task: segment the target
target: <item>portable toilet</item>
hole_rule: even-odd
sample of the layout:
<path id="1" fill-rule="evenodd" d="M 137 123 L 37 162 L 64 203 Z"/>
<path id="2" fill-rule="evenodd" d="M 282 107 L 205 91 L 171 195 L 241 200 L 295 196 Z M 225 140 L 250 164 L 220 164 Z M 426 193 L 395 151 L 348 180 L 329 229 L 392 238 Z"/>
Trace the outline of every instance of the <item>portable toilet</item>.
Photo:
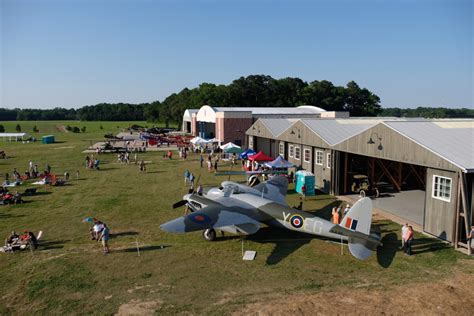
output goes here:
<path id="1" fill-rule="evenodd" d="M 46 135 L 42 137 L 42 143 L 45 144 L 51 144 L 55 142 L 55 140 L 54 135 Z"/>
<path id="2" fill-rule="evenodd" d="M 295 191 L 298 193 L 302 194 L 302 188 L 304 184 L 306 188 L 306 196 L 311 196 L 315 195 L 315 178 L 314 174 L 308 171 L 304 170 L 299 170 L 301 171 L 297 171 L 295 175 L 296 177 Z"/>

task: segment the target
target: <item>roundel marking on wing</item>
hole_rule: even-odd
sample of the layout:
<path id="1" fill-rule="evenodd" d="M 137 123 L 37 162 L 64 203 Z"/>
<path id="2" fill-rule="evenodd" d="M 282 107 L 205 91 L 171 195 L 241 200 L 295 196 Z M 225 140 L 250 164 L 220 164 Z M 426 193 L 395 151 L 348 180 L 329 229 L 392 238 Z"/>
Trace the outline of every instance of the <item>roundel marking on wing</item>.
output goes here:
<path id="1" fill-rule="evenodd" d="M 189 215 L 188 218 L 192 221 L 199 224 L 210 223 L 211 221 L 210 217 L 203 213 L 193 213 Z"/>

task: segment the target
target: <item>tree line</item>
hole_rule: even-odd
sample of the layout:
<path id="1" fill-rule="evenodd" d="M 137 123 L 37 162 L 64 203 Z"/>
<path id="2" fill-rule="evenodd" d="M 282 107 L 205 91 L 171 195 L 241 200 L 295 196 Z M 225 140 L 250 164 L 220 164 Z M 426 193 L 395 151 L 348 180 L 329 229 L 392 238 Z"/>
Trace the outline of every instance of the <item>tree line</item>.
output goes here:
<path id="1" fill-rule="evenodd" d="M 379 116 L 398 117 L 411 117 L 434 118 L 474 118 L 474 109 L 462 108 L 457 109 L 447 108 L 418 107 L 414 109 L 406 108 L 383 108 Z"/>
<path id="2" fill-rule="evenodd" d="M 120 103 L 112 104 L 106 103 L 84 106 L 78 109 L 55 108 L 51 109 L 0 109 L 0 120 L 70 120 L 93 121 L 138 121 L 163 122 L 167 125 L 172 122 L 181 123 L 183 112 L 191 108 L 198 109 L 204 104 L 222 107 L 292 107 L 302 105 L 314 105 L 329 111 L 349 111 L 351 116 L 411 116 L 438 117 L 444 113 L 445 117 L 459 117 L 471 113 L 465 109 L 445 109 L 441 111 L 436 108 L 420 108 L 426 110 L 415 112 L 410 109 L 381 109 L 380 98 L 366 88 L 361 88 L 355 81 L 350 81 L 344 86 L 337 86 L 328 80 L 306 82 L 299 78 L 290 77 L 279 79 L 275 79 L 267 75 L 251 75 L 246 77 L 241 77 L 233 81 L 228 85 L 218 85 L 211 83 L 203 83 L 192 89 L 185 88 L 178 93 L 173 93 L 162 101 L 138 104 Z M 422 113 L 419 116 L 413 113 Z"/>

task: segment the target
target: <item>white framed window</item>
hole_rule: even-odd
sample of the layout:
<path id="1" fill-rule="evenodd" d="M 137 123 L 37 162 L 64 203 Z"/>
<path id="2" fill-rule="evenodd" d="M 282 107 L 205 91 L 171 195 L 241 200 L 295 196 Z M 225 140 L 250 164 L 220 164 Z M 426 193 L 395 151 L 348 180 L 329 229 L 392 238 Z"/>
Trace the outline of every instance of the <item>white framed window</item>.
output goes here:
<path id="1" fill-rule="evenodd" d="M 308 162 L 309 163 L 311 158 L 310 153 L 310 149 L 306 148 L 304 148 L 304 162 Z"/>
<path id="2" fill-rule="evenodd" d="M 317 152 L 316 150 L 316 156 L 315 163 L 318 165 L 323 165 L 323 152 L 318 150 Z"/>
<path id="3" fill-rule="evenodd" d="M 289 157 L 291 157 L 291 159 L 294 155 L 294 147 L 293 145 L 289 145 Z"/>
<path id="4" fill-rule="evenodd" d="M 301 158 L 301 148 L 299 146 L 295 146 L 294 150 L 295 152 L 293 153 L 295 153 L 294 157 L 296 160 L 300 160 Z"/>
<path id="5" fill-rule="evenodd" d="M 280 142 L 279 147 L 279 154 L 283 156 L 284 154 L 284 143 Z"/>
<path id="6" fill-rule="evenodd" d="M 438 199 L 448 202 L 450 202 L 451 196 L 451 192 L 452 180 L 451 178 L 435 175 L 433 175 L 433 180 L 432 197 Z"/>
<path id="7" fill-rule="evenodd" d="M 326 165 L 329 170 L 331 167 L 331 153 L 327 153 L 327 160 Z"/>

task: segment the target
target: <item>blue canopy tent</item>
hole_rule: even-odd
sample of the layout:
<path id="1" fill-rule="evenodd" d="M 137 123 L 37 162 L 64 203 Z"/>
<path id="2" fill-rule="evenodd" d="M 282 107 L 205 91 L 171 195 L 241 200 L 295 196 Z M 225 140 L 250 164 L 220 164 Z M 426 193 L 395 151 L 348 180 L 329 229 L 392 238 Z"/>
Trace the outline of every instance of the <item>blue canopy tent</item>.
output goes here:
<path id="1" fill-rule="evenodd" d="M 295 166 L 294 164 L 287 161 L 280 155 L 277 158 L 270 162 L 266 162 L 264 165 L 271 168 L 290 168 Z"/>
<path id="2" fill-rule="evenodd" d="M 249 156 L 254 155 L 256 152 L 255 151 L 251 149 L 247 149 L 238 156 L 242 159 L 247 159 L 248 157 Z"/>

